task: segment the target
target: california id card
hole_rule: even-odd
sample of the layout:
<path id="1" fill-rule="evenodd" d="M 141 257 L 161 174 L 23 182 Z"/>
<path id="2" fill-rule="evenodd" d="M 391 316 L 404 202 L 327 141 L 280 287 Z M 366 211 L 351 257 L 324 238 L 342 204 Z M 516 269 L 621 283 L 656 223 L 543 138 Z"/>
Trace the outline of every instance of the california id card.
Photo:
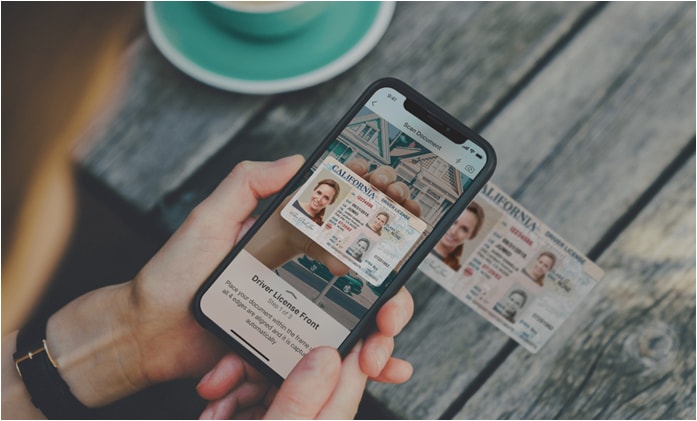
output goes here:
<path id="1" fill-rule="evenodd" d="M 379 287 L 413 247 L 427 226 L 425 222 L 410 213 L 387 196 L 373 187 L 334 158 L 327 157 L 307 182 L 291 199 L 281 213 L 282 217 L 309 238 L 328 251 L 375 287 Z M 339 192 L 335 200 L 325 208 L 325 212 L 321 219 L 313 217 L 313 208 L 320 208 L 325 203 L 320 203 L 322 185 L 330 185 Z"/>
<path id="2" fill-rule="evenodd" d="M 579 303 L 601 279 L 605 272 L 493 184 L 489 183 L 455 222 L 421 264 L 419 269 L 532 353 L 537 352 L 563 323 Z"/>

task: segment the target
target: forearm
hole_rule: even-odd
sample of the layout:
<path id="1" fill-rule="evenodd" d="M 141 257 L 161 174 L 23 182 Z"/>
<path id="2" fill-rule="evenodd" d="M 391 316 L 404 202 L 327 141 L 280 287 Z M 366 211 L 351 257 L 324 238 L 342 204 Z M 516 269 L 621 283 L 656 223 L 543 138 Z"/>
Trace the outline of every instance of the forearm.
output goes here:
<path id="1" fill-rule="evenodd" d="M 46 339 L 50 352 L 58 364 L 58 371 L 69 387 L 74 396 L 87 407 L 100 407 L 146 387 L 149 383 L 143 374 L 141 355 L 134 337 L 129 316 L 130 299 L 128 283 L 97 290 L 77 298 L 50 317 L 47 326 Z M 35 418 L 42 415 L 31 403 L 23 383 L 14 367 L 12 356 L 15 348 L 16 333 L 3 338 L 3 371 L 2 398 L 3 418 Z"/>

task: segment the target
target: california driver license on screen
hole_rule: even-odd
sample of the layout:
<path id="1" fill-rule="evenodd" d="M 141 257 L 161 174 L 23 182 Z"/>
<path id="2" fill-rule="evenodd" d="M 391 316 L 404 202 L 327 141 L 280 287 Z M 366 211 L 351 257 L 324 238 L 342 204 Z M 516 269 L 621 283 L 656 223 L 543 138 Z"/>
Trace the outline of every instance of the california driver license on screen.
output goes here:
<path id="1" fill-rule="evenodd" d="M 330 157 L 324 160 L 309 180 L 295 194 L 281 212 L 283 218 L 308 237 L 375 286 L 380 286 L 411 249 L 427 227 L 426 223 L 406 210 L 337 160 Z M 327 198 L 322 198 L 322 185 L 330 185 L 339 192 L 330 204 Z"/>

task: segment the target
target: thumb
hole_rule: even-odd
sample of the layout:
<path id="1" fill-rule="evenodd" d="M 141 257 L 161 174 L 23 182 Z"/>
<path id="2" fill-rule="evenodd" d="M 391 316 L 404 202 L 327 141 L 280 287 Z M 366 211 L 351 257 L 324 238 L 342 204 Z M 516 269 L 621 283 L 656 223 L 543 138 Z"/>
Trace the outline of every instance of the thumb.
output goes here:
<path id="1" fill-rule="evenodd" d="M 207 210 L 235 222 L 241 223 L 246 220 L 256 206 L 259 199 L 264 198 L 280 190 L 292 177 L 302 165 L 303 159 L 301 155 L 295 155 L 272 162 L 256 162 L 246 161 L 239 164 L 232 171 L 219 185 L 215 190 L 202 204 Z"/>
<path id="2" fill-rule="evenodd" d="M 302 359 L 285 380 L 275 397 L 264 418 L 269 419 L 314 419 L 331 396 L 338 382 L 341 369 L 341 358 L 336 350 L 328 347 L 321 347 L 313 350 Z"/>

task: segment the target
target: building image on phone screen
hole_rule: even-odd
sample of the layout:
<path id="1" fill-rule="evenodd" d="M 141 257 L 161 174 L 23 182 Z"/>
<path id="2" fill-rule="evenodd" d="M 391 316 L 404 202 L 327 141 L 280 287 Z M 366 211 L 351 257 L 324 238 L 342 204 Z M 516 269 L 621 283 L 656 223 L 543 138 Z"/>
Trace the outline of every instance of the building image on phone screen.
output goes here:
<path id="1" fill-rule="evenodd" d="M 394 168 L 399 181 L 407 185 L 410 191 L 410 198 L 418 204 L 421 210 L 419 218 L 427 224 L 426 232 L 430 232 L 439 219 L 449 209 L 470 183 L 470 179 L 413 138 L 364 106 L 329 146 L 326 152 L 312 169 L 318 172 L 320 163 L 329 156 L 344 164 L 358 158 L 368 162 L 371 171 L 385 165 Z M 289 282 L 299 285 L 300 289 L 307 292 L 309 298 L 314 299 L 321 293 L 326 294 L 325 302 L 330 301 L 339 305 L 324 307 L 327 312 L 337 311 L 343 314 L 343 318 L 334 315 L 350 327 L 350 320 L 358 321 L 386 286 L 376 287 L 356 273 L 351 277 L 355 284 L 359 282 L 372 287 L 358 289 L 361 293 L 341 294 L 334 293 L 334 288 L 327 290 L 324 286 L 335 283 L 340 277 L 333 276 L 322 263 L 306 255 L 285 264 L 283 272 L 291 278 Z M 383 235 L 395 217 L 385 209 L 377 209 L 365 226 L 375 238 L 356 237 L 346 248 L 344 253 L 357 263 L 361 263 L 375 245 L 375 239 Z M 350 316 L 346 314 L 340 309 L 348 309 Z M 338 282 L 337 289 L 345 283 Z"/>
<path id="2" fill-rule="evenodd" d="M 303 229 L 326 235 L 327 241 L 334 241 L 332 249 L 342 255 L 347 264 L 353 262 L 351 277 L 333 274 L 325 263 L 306 255 L 297 256 L 275 268 L 270 268 L 309 299 L 322 305 L 323 310 L 350 329 L 362 318 L 400 268 L 401 262 L 384 278 L 384 285 L 370 280 L 379 272 L 379 265 L 365 260 L 371 256 L 378 258 L 389 257 L 391 250 L 383 246 L 382 251 L 378 250 L 379 243 L 399 236 L 404 226 L 404 217 L 397 211 L 378 206 L 371 210 L 363 224 L 354 228 L 362 234 L 336 232 L 342 222 L 331 215 L 348 214 L 346 202 L 356 186 L 334 175 L 326 166 L 327 159 L 335 159 L 342 167 L 356 158 L 366 161 L 370 167 L 369 172 L 384 166 L 393 167 L 399 181 L 408 186 L 410 199 L 417 203 L 420 210 L 418 218 L 426 227 L 423 234 L 427 234 L 467 187 L 471 180 L 408 133 L 399 129 L 365 106 L 346 126 L 313 166 L 312 172 L 298 188 L 296 197 L 290 204 L 299 214 L 296 224 L 304 218 L 309 222 L 301 224 Z M 322 209 L 321 222 L 315 220 Z M 332 179 L 339 184 L 326 182 Z M 371 208 L 367 204 L 363 211 Z"/>
<path id="3" fill-rule="evenodd" d="M 400 130 L 367 108 L 364 108 L 347 126 L 328 149 L 329 155 L 344 163 L 356 158 L 366 160 L 373 169 L 383 165 L 388 165 L 394 168 L 400 181 L 404 182 L 410 189 L 411 199 L 419 203 L 421 210 L 420 218 L 432 228 L 439 219 L 452 205 L 470 183 L 470 179 L 404 132 Z"/>

